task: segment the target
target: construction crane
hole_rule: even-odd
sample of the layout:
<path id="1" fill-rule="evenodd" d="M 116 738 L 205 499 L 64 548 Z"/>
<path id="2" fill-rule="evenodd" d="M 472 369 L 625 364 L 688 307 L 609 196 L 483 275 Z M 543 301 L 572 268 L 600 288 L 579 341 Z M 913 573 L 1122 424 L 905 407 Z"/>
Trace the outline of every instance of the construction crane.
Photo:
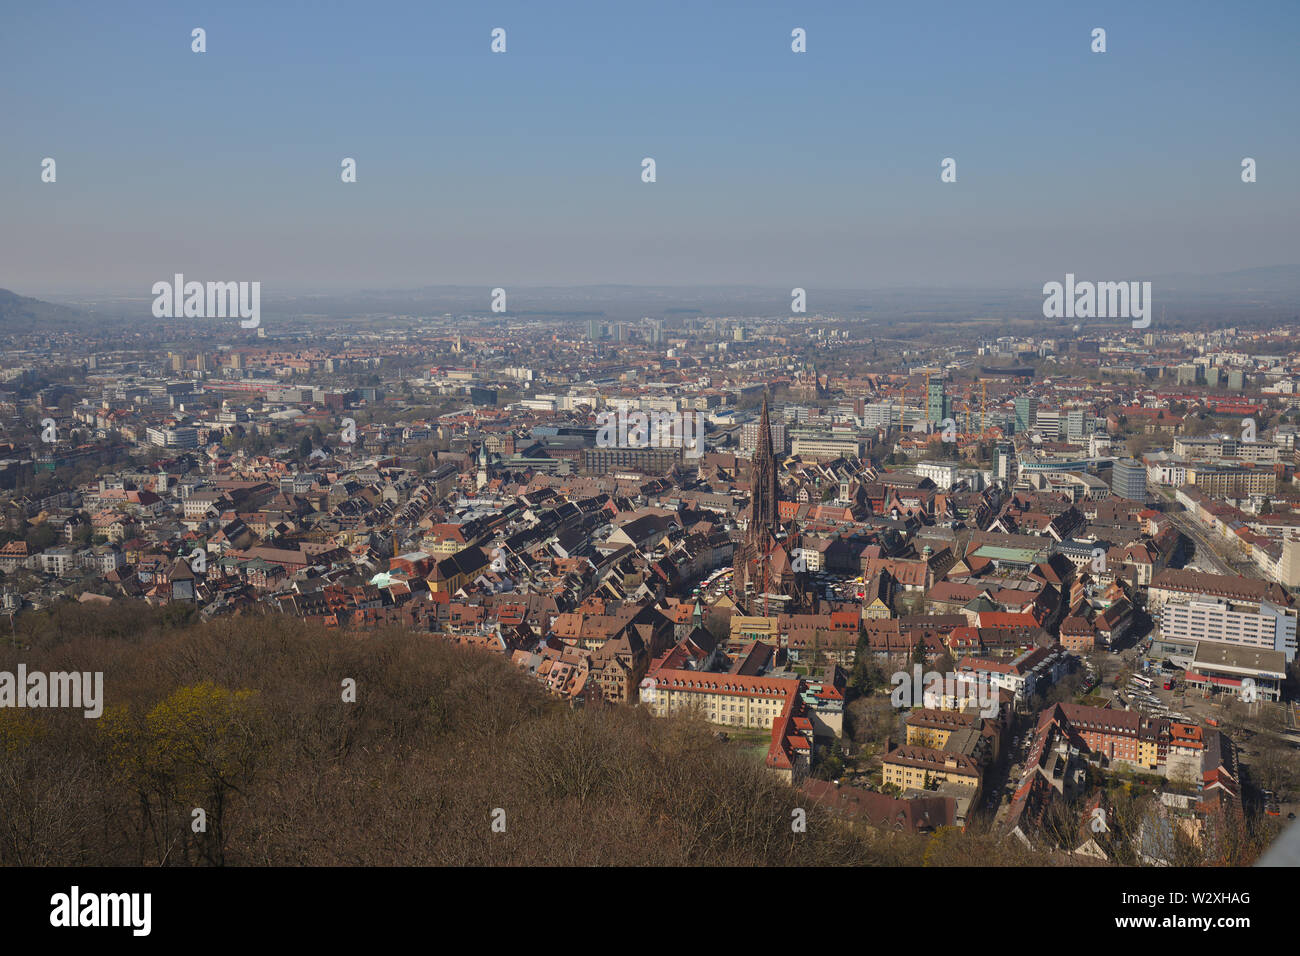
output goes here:
<path id="1" fill-rule="evenodd" d="M 986 428 L 987 379 L 980 379 L 981 391 L 981 437 L 985 434 Z"/>

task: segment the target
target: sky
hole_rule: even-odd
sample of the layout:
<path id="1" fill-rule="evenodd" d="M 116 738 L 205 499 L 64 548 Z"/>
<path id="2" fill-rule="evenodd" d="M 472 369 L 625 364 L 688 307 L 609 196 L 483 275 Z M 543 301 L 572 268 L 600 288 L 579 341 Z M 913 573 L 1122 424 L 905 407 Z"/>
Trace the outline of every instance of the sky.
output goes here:
<path id="1" fill-rule="evenodd" d="M 1300 263 L 1300 75 L 1298 2 L 1025 2 L 540 2 L 50 2 L 5 5 L 0 25 L 0 286 L 25 294 L 139 292 L 180 271 L 190 280 L 261 280 L 265 294 L 444 285 L 750 285 L 787 287 L 1038 286 L 1067 274 L 1109 281 Z M 1241 182 L 1242 157 L 1256 159 L 1258 182 Z M 340 181 L 344 157 L 357 160 L 357 183 Z M 493 28 L 506 29 L 506 53 L 490 52 Z M 941 160 L 955 159 L 957 182 L 940 182 Z M 192 28 L 206 29 L 206 53 L 191 52 Z M 1106 29 L 1106 53 L 1091 52 L 1093 28 Z M 642 158 L 655 159 L 657 182 L 642 183 Z M 806 30 L 807 53 L 791 52 L 794 28 Z M 41 182 L 43 158 L 56 160 L 56 182 Z"/>

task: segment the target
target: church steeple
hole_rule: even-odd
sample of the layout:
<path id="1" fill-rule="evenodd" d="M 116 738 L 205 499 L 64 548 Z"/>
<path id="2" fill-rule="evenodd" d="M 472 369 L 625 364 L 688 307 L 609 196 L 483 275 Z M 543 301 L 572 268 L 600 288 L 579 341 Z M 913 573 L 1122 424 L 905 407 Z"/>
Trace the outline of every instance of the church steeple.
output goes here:
<path id="1" fill-rule="evenodd" d="M 748 535 L 751 540 L 761 540 L 776 531 L 778 523 L 777 495 L 778 487 L 767 398 L 765 393 L 762 404 L 757 442 L 751 470 L 752 485 L 750 518 Z"/>
<path id="2" fill-rule="evenodd" d="M 488 469 L 488 459 L 486 445 L 486 441 L 480 445 L 478 456 L 478 469 L 476 479 L 476 488 L 481 491 L 487 485 L 489 480 Z"/>
<path id="3" fill-rule="evenodd" d="M 772 606 L 789 611 L 796 611 L 808 605 L 799 574 L 795 571 L 788 550 L 791 542 L 779 542 L 776 535 L 780 529 L 777 475 L 768 402 L 765 394 L 762 404 L 757 442 L 751 466 L 751 496 L 748 528 L 744 539 L 736 549 L 733 582 L 738 601 L 750 614 L 767 616 Z"/>

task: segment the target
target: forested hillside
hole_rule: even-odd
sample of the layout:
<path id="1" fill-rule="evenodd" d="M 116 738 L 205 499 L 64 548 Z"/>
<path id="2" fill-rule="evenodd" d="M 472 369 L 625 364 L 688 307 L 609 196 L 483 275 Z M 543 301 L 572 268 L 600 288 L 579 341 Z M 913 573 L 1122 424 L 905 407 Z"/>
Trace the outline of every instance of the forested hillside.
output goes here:
<path id="1" fill-rule="evenodd" d="M 632 708 L 573 710 L 548 698 L 533 681 L 496 656 L 397 630 L 355 636 L 270 614 L 196 625 L 179 612 L 119 603 L 110 606 L 62 605 L 56 611 L 19 617 L 17 636 L 4 635 L 0 670 L 103 671 L 104 716 L 89 720 L 78 710 L 0 708 L 0 863 L 140 865 L 863 865 L 1015 862 L 1024 852 L 988 837 L 948 832 L 932 837 L 871 839 L 808 807 L 807 831 L 793 832 L 791 811 L 808 803 L 748 754 L 717 739 L 706 725 L 685 720 L 655 720 Z M 356 680 L 356 703 L 344 702 L 343 681 Z M 205 831 L 196 833 L 195 808 L 203 809 Z"/>

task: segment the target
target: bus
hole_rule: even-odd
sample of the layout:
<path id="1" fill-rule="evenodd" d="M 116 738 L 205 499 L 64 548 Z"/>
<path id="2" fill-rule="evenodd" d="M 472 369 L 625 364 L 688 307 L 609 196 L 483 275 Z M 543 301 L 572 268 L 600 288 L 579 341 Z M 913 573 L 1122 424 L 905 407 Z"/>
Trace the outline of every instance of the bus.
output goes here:
<path id="1" fill-rule="evenodd" d="M 1141 675 L 1134 675 L 1130 677 L 1130 683 L 1140 687 L 1145 690 L 1150 690 L 1152 683 L 1151 679 Z"/>

